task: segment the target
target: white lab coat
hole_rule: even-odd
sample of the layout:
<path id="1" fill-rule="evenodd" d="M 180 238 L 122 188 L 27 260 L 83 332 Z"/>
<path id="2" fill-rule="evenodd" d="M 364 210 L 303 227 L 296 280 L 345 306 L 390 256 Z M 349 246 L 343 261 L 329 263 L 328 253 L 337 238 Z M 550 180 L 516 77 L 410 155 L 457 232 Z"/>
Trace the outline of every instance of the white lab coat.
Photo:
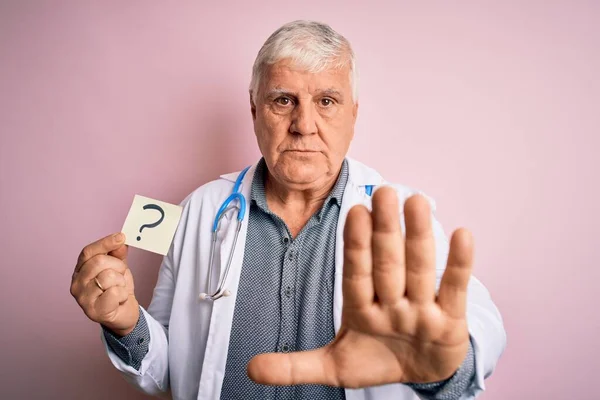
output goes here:
<path id="1" fill-rule="evenodd" d="M 139 371 L 125 364 L 107 345 L 102 334 L 101 337 L 111 362 L 130 383 L 145 393 L 178 399 L 219 399 L 223 381 L 234 309 L 245 247 L 249 209 L 245 216 L 226 285 L 233 295 L 212 302 L 199 300 L 199 293 L 206 291 L 211 230 L 216 211 L 229 194 L 238 175 L 237 171 L 199 187 L 182 202 L 183 213 L 170 250 L 163 260 L 151 303 L 147 311 L 143 311 L 149 327 L 151 339 L 148 352 L 143 360 Z M 476 278 L 472 277 L 469 284 L 467 313 L 469 332 L 473 339 L 476 363 L 476 379 L 463 399 L 471 399 L 485 389 L 484 379 L 492 373 L 506 345 L 506 337 L 502 319 L 487 290 Z M 374 170 L 349 158 L 349 176 L 339 215 L 335 255 L 334 324 L 336 332 L 340 329 L 342 302 L 341 278 L 343 263 L 343 232 L 346 216 L 351 207 L 357 204 L 363 204 L 370 208 L 371 198 L 365 192 L 364 185 L 390 185 Z M 382 386 L 355 390 L 346 389 L 346 399 L 351 400 L 414 400 L 418 398 L 410 388 L 402 384 L 390 384 Z M 232 244 L 235 222 L 235 217 L 230 216 L 222 221 L 222 248 L 217 247 L 215 265 L 223 269 Z M 438 286 L 447 260 L 448 241 L 439 222 L 433 218 L 436 243 Z M 250 168 L 243 181 L 242 192 L 248 200 L 256 165 Z M 401 185 L 391 185 L 396 188 L 401 204 L 416 191 Z M 216 287 L 217 274 L 213 273 L 212 288 Z M 429 198 L 434 211 L 435 202 Z"/>

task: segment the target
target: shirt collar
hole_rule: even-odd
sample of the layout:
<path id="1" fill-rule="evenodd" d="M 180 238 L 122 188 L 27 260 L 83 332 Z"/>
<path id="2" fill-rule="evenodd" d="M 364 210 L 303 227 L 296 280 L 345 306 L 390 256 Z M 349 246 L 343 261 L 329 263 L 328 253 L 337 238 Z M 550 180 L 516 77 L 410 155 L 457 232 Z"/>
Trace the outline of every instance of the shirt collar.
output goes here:
<path id="1" fill-rule="evenodd" d="M 266 199 L 265 184 L 265 178 L 267 171 L 267 166 L 263 156 L 260 160 L 257 165 L 251 188 L 250 200 L 264 211 L 269 212 L 269 211 Z M 334 187 L 333 187 L 319 212 L 319 220 L 323 212 L 325 206 L 333 202 L 340 206 L 341 206 L 343 194 L 348 180 L 349 171 L 347 159 L 344 158 L 341 169 Z"/>

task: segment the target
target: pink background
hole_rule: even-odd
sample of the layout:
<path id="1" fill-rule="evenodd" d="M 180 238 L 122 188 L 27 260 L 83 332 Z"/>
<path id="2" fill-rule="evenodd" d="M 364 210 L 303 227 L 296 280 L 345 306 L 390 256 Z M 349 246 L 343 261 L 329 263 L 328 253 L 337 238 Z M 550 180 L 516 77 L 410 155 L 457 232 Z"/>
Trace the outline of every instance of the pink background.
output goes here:
<path id="1" fill-rule="evenodd" d="M 247 91 L 253 59 L 267 36 L 284 22 L 304 18 L 326 21 L 353 42 L 360 68 L 360 107 L 356 136 L 350 155 L 379 169 L 388 179 L 421 188 L 437 200 L 441 219 L 448 233 L 462 225 L 473 230 L 476 240 L 476 274 L 490 290 L 505 319 L 509 345 L 482 399 L 597 399 L 600 320 L 594 291 L 600 278 L 598 160 L 600 116 L 600 7 L 597 1 L 566 1 L 452 2 L 337 2 L 144 2 L 15 1 L 0 4 L 0 204 L 2 208 L 0 300 L 1 326 L 0 399 L 142 399 L 111 367 L 101 345 L 98 326 L 87 320 L 69 293 L 70 278 L 79 250 L 89 242 L 120 229 L 135 193 L 175 203 L 199 185 L 255 161 L 259 155 L 252 130 Z M 148 305 L 161 257 L 132 248 L 130 259 L 140 303 Z"/>

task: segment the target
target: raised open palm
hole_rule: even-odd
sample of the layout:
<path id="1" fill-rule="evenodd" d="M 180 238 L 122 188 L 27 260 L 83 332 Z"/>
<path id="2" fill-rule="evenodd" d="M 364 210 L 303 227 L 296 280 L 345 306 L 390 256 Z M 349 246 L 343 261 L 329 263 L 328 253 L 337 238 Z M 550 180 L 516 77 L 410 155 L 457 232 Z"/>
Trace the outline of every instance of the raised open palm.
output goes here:
<path id="1" fill-rule="evenodd" d="M 321 384 L 351 388 L 358 388 L 391 383 L 421 383 L 441 381 L 453 375 L 465 358 L 469 347 L 469 337 L 466 318 L 467 287 L 472 268 L 473 248 L 471 235 L 467 230 L 459 229 L 452 235 L 447 265 L 436 295 L 435 243 L 428 200 L 419 195 L 412 196 L 404 204 L 406 238 L 402 235 L 397 195 L 392 188 L 382 187 L 373 194 L 373 209 L 371 213 L 363 206 L 355 206 L 349 212 L 344 230 L 343 307 L 341 327 L 334 340 L 323 348 L 303 352 L 262 354 L 253 358 L 248 365 L 249 377 L 258 383 L 274 385 Z"/>

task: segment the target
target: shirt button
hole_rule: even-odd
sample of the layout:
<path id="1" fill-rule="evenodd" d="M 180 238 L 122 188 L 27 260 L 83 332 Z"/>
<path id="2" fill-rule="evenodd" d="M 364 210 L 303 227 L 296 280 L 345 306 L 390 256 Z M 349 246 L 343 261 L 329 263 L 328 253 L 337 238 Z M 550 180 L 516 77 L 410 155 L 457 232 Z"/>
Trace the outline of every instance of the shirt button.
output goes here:
<path id="1" fill-rule="evenodd" d="M 282 351 L 284 352 L 288 352 L 289 350 L 289 346 L 287 343 L 282 346 Z"/>
<path id="2" fill-rule="evenodd" d="M 294 251 L 292 250 L 290 250 L 288 258 L 290 259 L 288 260 L 293 260 L 294 255 Z"/>
<path id="3" fill-rule="evenodd" d="M 284 237 L 283 240 L 284 244 L 288 244 L 289 240 L 289 239 L 288 237 Z"/>
<path id="4" fill-rule="evenodd" d="M 143 344 L 144 340 L 143 336 L 142 338 L 141 336 L 139 339 L 138 337 L 137 344 L 139 345 Z"/>

